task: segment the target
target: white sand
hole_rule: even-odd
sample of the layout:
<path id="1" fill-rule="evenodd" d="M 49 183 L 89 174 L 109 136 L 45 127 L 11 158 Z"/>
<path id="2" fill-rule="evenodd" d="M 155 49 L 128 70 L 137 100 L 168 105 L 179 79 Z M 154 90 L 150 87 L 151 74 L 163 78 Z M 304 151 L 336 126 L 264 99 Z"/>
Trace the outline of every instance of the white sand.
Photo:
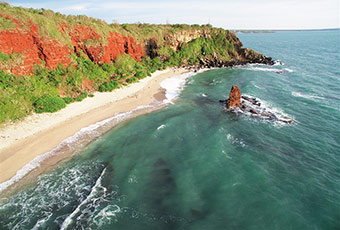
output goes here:
<path id="1" fill-rule="evenodd" d="M 161 89 L 160 83 L 167 78 L 186 72 L 182 69 L 173 70 L 169 69 L 162 71 L 157 71 L 150 77 L 144 79 L 138 82 L 114 91 L 106 93 L 95 93 L 93 98 L 88 97 L 81 102 L 72 103 L 65 108 L 55 113 L 34 114 L 25 118 L 24 120 L 5 126 L 0 129 L 0 183 L 9 180 L 16 175 L 16 172 L 22 168 L 36 157 L 54 149 L 57 145 L 67 138 L 73 135 L 83 128 L 95 123 L 111 117 L 116 114 L 130 111 L 135 109 L 140 106 L 147 105 L 165 99 L 164 90 Z"/>

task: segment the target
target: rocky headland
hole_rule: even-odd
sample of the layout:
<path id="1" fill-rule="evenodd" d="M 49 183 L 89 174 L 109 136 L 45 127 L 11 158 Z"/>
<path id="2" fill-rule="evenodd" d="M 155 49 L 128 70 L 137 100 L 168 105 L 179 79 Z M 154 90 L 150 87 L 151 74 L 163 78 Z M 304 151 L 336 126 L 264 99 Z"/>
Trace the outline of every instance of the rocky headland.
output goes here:
<path id="1" fill-rule="evenodd" d="M 0 124 L 20 119 L 34 112 L 52 112 L 60 110 L 70 103 L 82 100 L 97 91 L 104 92 L 109 92 L 145 78 L 158 70 L 163 70 L 167 68 L 185 68 L 192 71 L 196 71 L 202 68 L 214 68 L 229 67 L 251 63 L 266 64 L 271 65 L 275 63 L 272 59 L 249 48 L 244 48 L 242 43 L 233 32 L 219 28 L 215 28 L 210 25 L 188 25 L 182 24 L 168 25 L 136 24 L 108 24 L 102 20 L 84 16 L 63 15 L 46 9 L 28 9 L 20 7 L 13 7 L 6 3 L 0 3 L 0 90 L 4 90 L 0 98 Z"/>

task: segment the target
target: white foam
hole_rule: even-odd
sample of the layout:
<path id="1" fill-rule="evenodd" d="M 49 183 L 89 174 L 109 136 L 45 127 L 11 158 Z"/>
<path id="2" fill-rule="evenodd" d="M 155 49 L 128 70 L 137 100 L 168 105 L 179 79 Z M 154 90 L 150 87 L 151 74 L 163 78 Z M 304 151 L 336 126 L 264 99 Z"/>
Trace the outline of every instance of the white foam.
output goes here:
<path id="1" fill-rule="evenodd" d="M 248 69 L 256 71 L 261 71 L 270 72 L 281 73 L 284 71 L 281 69 L 273 68 L 257 67 L 252 67 L 250 68 L 246 68 Z"/>
<path id="2" fill-rule="evenodd" d="M 27 164 L 16 173 L 13 177 L 6 181 L 0 183 L 0 193 L 13 184 L 21 179 L 34 169 L 40 166 L 43 161 L 48 158 L 58 154 L 59 151 L 65 147 L 69 147 L 71 149 L 73 144 L 80 140 L 83 137 L 87 137 L 89 136 L 93 138 L 98 137 L 102 134 L 96 130 L 100 127 L 114 120 L 118 121 L 122 121 L 128 117 L 133 113 L 137 111 L 146 108 L 150 108 L 154 106 L 149 105 L 144 106 L 140 106 L 133 110 L 128 112 L 116 114 L 116 115 L 112 117 L 102 121 L 98 122 L 87 127 L 83 128 L 72 136 L 69 137 L 62 141 L 57 147 L 50 151 L 36 157 Z M 82 146 L 78 146 L 76 147 L 81 148 Z"/>
<path id="3" fill-rule="evenodd" d="M 160 86 L 166 90 L 166 99 L 162 102 L 167 103 L 173 103 L 174 99 L 176 99 L 179 95 L 185 84 L 188 78 L 195 74 L 194 72 L 189 72 L 189 73 L 178 75 L 168 78 L 161 82 Z"/>
<path id="4" fill-rule="evenodd" d="M 178 97 L 180 93 L 183 89 L 187 81 L 190 77 L 199 73 L 205 72 L 206 71 L 211 69 L 201 69 L 196 72 L 190 72 L 179 75 L 176 75 L 172 77 L 168 78 L 161 82 L 160 86 L 166 90 L 165 94 L 166 98 L 166 99 L 162 101 L 165 103 L 173 103 L 174 100 Z"/>
<path id="5" fill-rule="evenodd" d="M 288 68 L 284 68 L 285 71 L 290 72 L 294 72 L 294 70 Z"/>
<path id="6" fill-rule="evenodd" d="M 292 95 L 295 97 L 299 97 L 307 99 L 325 99 L 325 98 L 320 96 L 309 94 L 305 94 L 298 92 L 292 92 Z"/>
<path id="7" fill-rule="evenodd" d="M 93 222 L 95 223 L 97 227 L 100 227 L 104 225 L 105 224 L 110 224 L 111 222 L 112 217 L 116 217 L 117 213 L 119 213 L 121 212 L 121 208 L 117 205 L 108 205 L 103 209 L 93 218 Z"/>
<path id="8" fill-rule="evenodd" d="M 289 68 L 274 68 L 271 66 L 262 64 L 249 64 L 245 66 L 241 66 L 238 68 L 244 69 L 256 71 L 272 72 L 280 74 L 285 74 L 283 73 L 289 72 L 290 73 L 295 71 Z M 273 66 L 281 66 L 284 64 L 275 64 Z"/>
<path id="9" fill-rule="evenodd" d="M 274 61 L 274 66 L 283 66 L 284 64 L 285 63 L 281 62 L 281 60 L 278 60 Z"/>
<path id="10" fill-rule="evenodd" d="M 204 97 L 208 97 L 206 94 L 202 93 L 201 95 Z"/>
<path id="11" fill-rule="evenodd" d="M 162 125 L 157 128 L 157 130 L 158 130 L 162 129 L 166 127 L 163 123 Z"/>
<path id="12" fill-rule="evenodd" d="M 284 122 L 285 121 L 290 121 L 295 120 L 289 116 L 281 109 L 274 107 L 273 107 L 267 102 L 258 98 L 255 99 L 260 103 L 261 106 L 257 106 L 255 107 L 250 103 L 247 101 L 243 99 L 240 101 L 246 103 L 249 107 L 253 107 L 254 110 L 258 110 L 258 114 L 269 113 L 273 115 L 274 115 L 276 120 L 274 124 L 277 125 L 284 125 L 289 124 Z M 240 108 L 237 108 L 236 112 L 244 114 L 250 117 L 259 117 L 264 119 L 265 120 L 270 117 L 264 117 L 264 116 L 242 111 Z M 254 97 L 244 94 L 243 96 L 250 97 L 248 98 L 252 98 Z"/>
<path id="13" fill-rule="evenodd" d="M 254 83 L 255 88 L 262 89 L 263 89 L 263 88 L 255 84 Z"/>
<path id="14" fill-rule="evenodd" d="M 228 133 L 227 135 L 227 139 L 233 144 L 238 144 L 242 147 L 245 148 L 243 147 L 247 147 L 246 146 L 243 140 L 241 139 L 240 141 L 238 138 L 234 138 L 231 134 Z"/>
<path id="15" fill-rule="evenodd" d="M 90 193 L 83 202 L 80 203 L 77 207 L 64 221 L 61 227 L 61 230 L 67 229 L 67 228 L 73 221 L 72 217 L 73 218 L 79 213 L 80 209 L 83 205 L 88 203 L 94 197 L 96 193 L 98 188 L 101 187 L 105 190 L 107 188 L 103 188 L 101 185 L 101 181 L 104 174 L 105 174 L 106 169 L 105 167 L 101 174 L 98 178 Z"/>

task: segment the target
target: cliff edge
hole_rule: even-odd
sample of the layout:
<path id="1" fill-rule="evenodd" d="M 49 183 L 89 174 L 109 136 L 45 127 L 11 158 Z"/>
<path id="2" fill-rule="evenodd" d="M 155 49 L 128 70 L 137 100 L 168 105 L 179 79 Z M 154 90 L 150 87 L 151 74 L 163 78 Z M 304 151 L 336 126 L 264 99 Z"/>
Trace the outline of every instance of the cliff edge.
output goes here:
<path id="1" fill-rule="evenodd" d="M 83 16 L 65 15 L 48 10 L 17 7 L 13 7 L 6 3 L 0 3 L 0 90 L 1 98 L 0 123 L 21 118 L 32 112 L 42 112 L 58 110 L 66 105 L 62 103 L 70 103 L 74 101 L 80 101 L 95 91 L 111 91 L 123 85 L 131 83 L 151 75 L 152 72 L 169 67 L 189 67 L 193 68 L 224 67 L 252 63 L 273 64 L 272 59 L 243 46 L 241 42 L 233 32 L 219 28 L 214 28 L 210 25 L 186 25 L 182 24 L 170 25 L 128 24 L 108 24 L 102 20 Z M 43 103 L 49 104 L 61 104 L 58 108 L 40 109 Z M 49 100 L 60 101 L 57 103 L 49 103 Z"/>

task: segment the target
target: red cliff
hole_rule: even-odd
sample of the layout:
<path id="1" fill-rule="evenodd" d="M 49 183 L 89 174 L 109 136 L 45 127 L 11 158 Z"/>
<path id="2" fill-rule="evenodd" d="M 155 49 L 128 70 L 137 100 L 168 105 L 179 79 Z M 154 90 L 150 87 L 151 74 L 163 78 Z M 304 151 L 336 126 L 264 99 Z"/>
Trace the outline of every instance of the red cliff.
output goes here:
<path id="1" fill-rule="evenodd" d="M 73 52 L 79 55 L 80 50 L 94 62 L 98 64 L 109 63 L 115 60 L 116 57 L 124 53 L 128 54 L 137 61 L 141 60 L 142 56 L 145 56 L 145 49 L 143 45 L 138 44 L 132 36 L 127 37 L 116 32 L 109 32 L 109 38 L 104 38 L 93 28 L 89 26 L 78 24 L 72 26 L 71 28 L 65 23 L 60 24 L 59 31 L 64 38 L 71 41 L 71 45 L 64 44 L 60 41 L 39 34 L 39 27 L 33 22 L 29 22 L 30 28 L 28 29 L 20 22 L 10 16 L 0 15 L 16 24 L 15 28 L 4 30 L 0 30 L 0 51 L 8 55 L 13 53 L 20 54 L 22 59 L 20 64 L 2 70 L 8 70 L 17 75 L 26 75 L 31 74 L 34 64 L 41 64 L 43 60 L 50 69 L 55 69 L 60 63 L 65 67 L 72 63 L 70 56 Z"/>

